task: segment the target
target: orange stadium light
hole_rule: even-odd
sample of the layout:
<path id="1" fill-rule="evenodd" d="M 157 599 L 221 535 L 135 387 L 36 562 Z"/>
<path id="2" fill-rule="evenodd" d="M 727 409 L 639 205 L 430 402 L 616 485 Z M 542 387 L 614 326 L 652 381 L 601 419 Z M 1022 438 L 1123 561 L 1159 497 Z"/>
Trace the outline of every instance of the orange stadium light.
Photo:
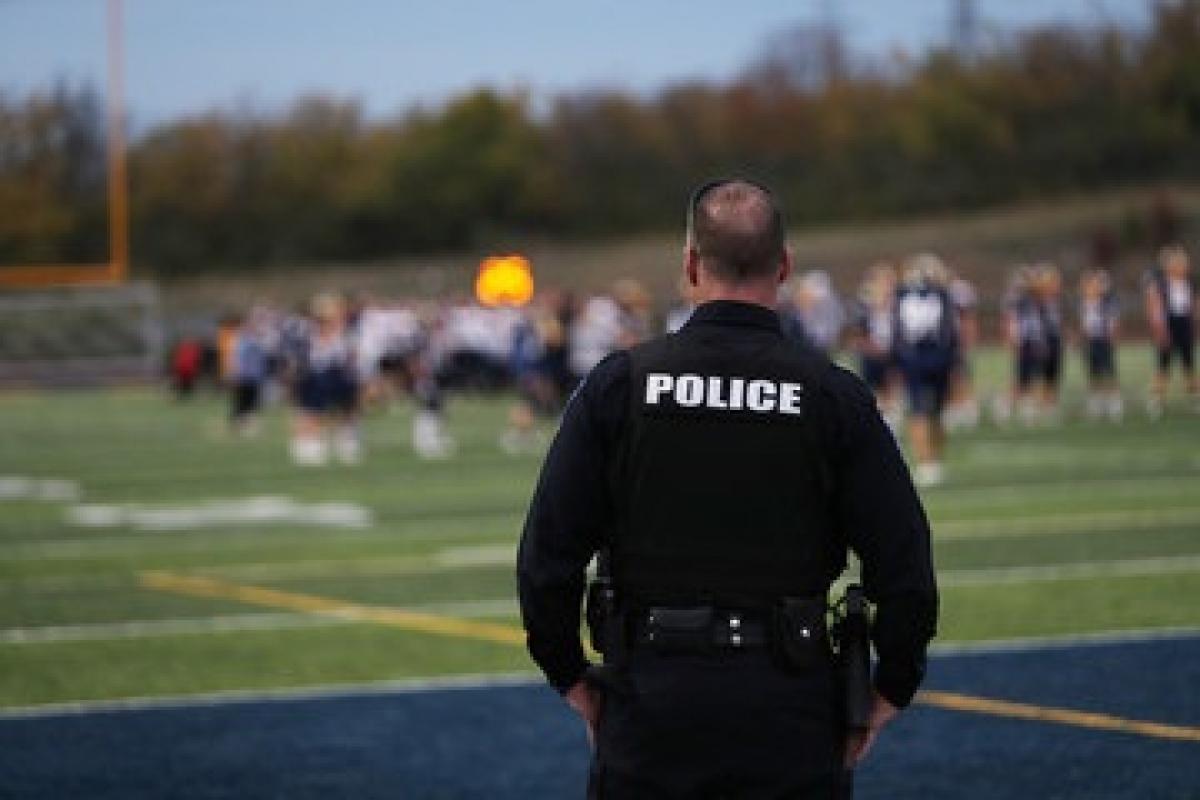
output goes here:
<path id="1" fill-rule="evenodd" d="M 475 284 L 476 297 L 481 304 L 490 307 L 505 305 L 520 307 L 529 303 L 534 293 L 534 281 L 531 264 L 525 256 L 513 255 L 488 257 L 481 263 Z"/>

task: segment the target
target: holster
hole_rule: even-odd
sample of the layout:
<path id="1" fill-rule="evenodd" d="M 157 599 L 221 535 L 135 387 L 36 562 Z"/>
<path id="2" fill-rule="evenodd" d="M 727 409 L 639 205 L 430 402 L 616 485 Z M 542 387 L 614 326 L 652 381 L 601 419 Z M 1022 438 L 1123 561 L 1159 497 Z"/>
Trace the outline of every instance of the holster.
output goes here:
<path id="1" fill-rule="evenodd" d="M 868 728 L 873 704 L 871 677 L 870 615 L 869 606 L 862 589 L 858 584 L 851 584 L 846 589 L 841 612 L 834 625 L 834 637 L 837 650 L 840 681 L 844 690 L 844 716 L 847 730 L 862 730 Z"/>
<path id="2" fill-rule="evenodd" d="M 585 600 L 585 619 L 592 648 L 603 655 L 605 663 L 614 664 L 620 660 L 624 652 L 626 634 L 621 615 L 617 606 L 616 592 L 611 578 L 604 576 L 596 576 L 589 585 Z"/>

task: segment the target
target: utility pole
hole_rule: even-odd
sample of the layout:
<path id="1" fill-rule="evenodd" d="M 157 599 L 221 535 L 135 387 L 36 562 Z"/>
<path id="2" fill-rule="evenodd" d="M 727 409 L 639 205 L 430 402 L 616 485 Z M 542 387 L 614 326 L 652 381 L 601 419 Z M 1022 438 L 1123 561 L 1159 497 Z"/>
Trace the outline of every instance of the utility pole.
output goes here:
<path id="1" fill-rule="evenodd" d="M 107 0 L 107 57 L 108 61 L 107 130 L 109 223 L 110 246 L 109 275 L 112 283 L 123 283 L 127 280 L 129 268 L 129 214 L 128 183 L 124 126 L 124 66 L 122 0 Z"/>
<path id="2" fill-rule="evenodd" d="M 951 13 L 950 33 L 952 49 L 962 58 L 967 59 L 973 57 L 977 49 L 978 18 L 975 0 L 951 0 Z"/>

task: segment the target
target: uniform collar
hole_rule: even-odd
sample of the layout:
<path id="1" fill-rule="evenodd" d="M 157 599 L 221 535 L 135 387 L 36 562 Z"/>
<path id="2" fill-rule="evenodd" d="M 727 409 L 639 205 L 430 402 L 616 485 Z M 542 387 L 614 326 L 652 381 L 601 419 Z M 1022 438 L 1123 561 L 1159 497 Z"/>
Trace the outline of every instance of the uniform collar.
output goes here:
<path id="1" fill-rule="evenodd" d="M 703 324 L 732 325 L 740 325 L 764 328 L 777 332 L 782 331 L 778 314 L 772 309 L 757 304 L 728 300 L 713 300 L 697 307 L 688 321 L 687 326 Z"/>

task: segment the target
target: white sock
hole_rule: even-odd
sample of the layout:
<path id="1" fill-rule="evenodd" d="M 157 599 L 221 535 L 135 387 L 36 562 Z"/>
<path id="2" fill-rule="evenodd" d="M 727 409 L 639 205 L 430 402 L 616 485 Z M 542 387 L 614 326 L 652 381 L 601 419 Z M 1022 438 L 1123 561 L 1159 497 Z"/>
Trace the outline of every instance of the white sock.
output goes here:
<path id="1" fill-rule="evenodd" d="M 1112 421 L 1118 421 L 1123 417 L 1124 407 L 1123 396 L 1118 392 L 1113 392 L 1107 399 L 1107 412 L 1108 418 Z"/>
<path id="2" fill-rule="evenodd" d="M 352 425 L 346 425 L 339 428 L 334 438 L 334 450 L 337 457 L 342 463 L 349 465 L 360 463 L 362 455 L 362 450 L 356 426 Z"/>
<path id="3" fill-rule="evenodd" d="M 944 480 L 944 470 L 940 461 L 917 464 L 914 474 L 914 478 L 918 487 L 929 487 L 941 484 Z"/>
<path id="4" fill-rule="evenodd" d="M 291 441 L 291 455 L 293 462 L 300 466 L 321 466 L 328 462 L 328 450 L 325 441 L 319 437 L 297 437 Z"/>
<path id="5" fill-rule="evenodd" d="M 443 458 L 451 455 L 454 447 L 453 441 L 445 432 L 441 416 L 435 412 L 421 411 L 414 416 L 412 431 L 412 440 L 413 446 L 418 455 L 427 458 Z"/>

